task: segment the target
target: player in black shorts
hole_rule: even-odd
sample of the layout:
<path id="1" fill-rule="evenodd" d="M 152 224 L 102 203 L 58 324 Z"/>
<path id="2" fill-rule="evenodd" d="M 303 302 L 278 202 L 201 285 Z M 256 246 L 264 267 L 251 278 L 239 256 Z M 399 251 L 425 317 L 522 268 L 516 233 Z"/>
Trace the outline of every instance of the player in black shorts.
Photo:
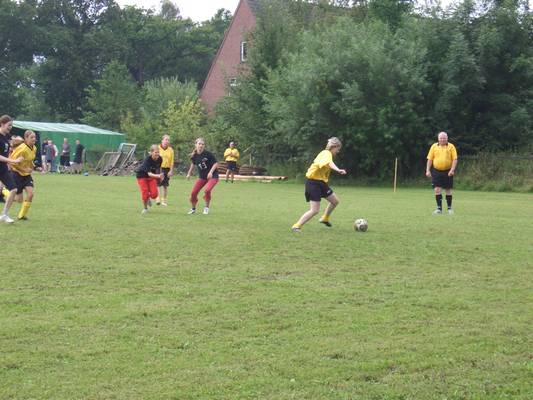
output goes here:
<path id="1" fill-rule="evenodd" d="M 16 192 L 16 185 L 8 168 L 8 164 L 16 164 L 20 162 L 19 160 L 14 160 L 9 158 L 10 144 L 11 135 L 10 134 L 12 127 L 12 118 L 7 115 L 0 116 L 0 180 L 9 193 L 5 198 L 5 203 L 1 214 L 0 215 L 0 221 L 7 223 L 12 223 L 15 221 L 7 215 L 13 202 Z"/>

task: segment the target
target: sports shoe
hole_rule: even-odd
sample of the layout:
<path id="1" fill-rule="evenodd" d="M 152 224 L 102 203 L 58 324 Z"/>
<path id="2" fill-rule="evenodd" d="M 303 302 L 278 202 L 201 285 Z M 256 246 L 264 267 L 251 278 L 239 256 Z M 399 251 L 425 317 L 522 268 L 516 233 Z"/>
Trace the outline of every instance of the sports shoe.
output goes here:
<path id="1" fill-rule="evenodd" d="M 332 227 L 332 225 L 329 221 L 323 220 L 321 217 L 319 220 L 320 224 L 321 223 L 328 227 Z"/>
<path id="2" fill-rule="evenodd" d="M 186 214 L 191 215 L 196 213 L 196 209 L 195 208 L 191 208 L 188 212 L 188 213 Z"/>
<path id="3" fill-rule="evenodd" d="M 203 214 L 205 215 L 209 214 L 209 207 L 204 207 Z"/>
<path id="4" fill-rule="evenodd" d="M 14 223 L 14 220 L 7 215 L 5 214 L 4 214 L 0 216 L 0 221 L 2 221 L 9 224 Z"/>
<path id="5" fill-rule="evenodd" d="M 158 196 L 155 201 L 156 201 L 156 205 L 160 205 L 161 203 L 160 199 Z"/>
<path id="6" fill-rule="evenodd" d="M 164 201 L 162 201 L 161 204 L 163 206 L 168 206 L 168 204 Z"/>
<path id="7" fill-rule="evenodd" d="M 433 211 L 433 215 L 438 215 L 442 214 L 442 210 L 441 209 L 437 209 Z"/>
<path id="8" fill-rule="evenodd" d="M 300 228 L 293 226 L 292 228 L 291 226 L 291 231 L 294 233 L 301 233 L 301 228 Z"/>
<path id="9" fill-rule="evenodd" d="M 454 210 L 451 208 L 448 209 L 448 214 L 451 215 L 453 215 L 454 214 Z"/>
<path id="10" fill-rule="evenodd" d="M 147 208 L 145 208 L 141 211 L 141 215 L 147 214 L 149 211 Z"/>
<path id="11" fill-rule="evenodd" d="M 21 220 L 27 221 L 28 219 L 29 221 L 28 217 L 24 216 L 23 217 L 19 217 L 16 219 L 20 221 Z"/>

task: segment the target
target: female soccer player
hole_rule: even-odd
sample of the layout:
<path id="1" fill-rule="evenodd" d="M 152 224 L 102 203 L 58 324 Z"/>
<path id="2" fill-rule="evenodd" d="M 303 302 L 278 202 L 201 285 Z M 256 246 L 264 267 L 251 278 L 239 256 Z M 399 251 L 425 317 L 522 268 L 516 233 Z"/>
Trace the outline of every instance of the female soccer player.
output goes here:
<path id="1" fill-rule="evenodd" d="M 187 174 L 187 179 L 190 179 L 194 166 L 197 166 L 199 176 L 192 190 L 190 198 L 191 208 L 187 214 L 194 214 L 196 211 L 196 205 L 198 201 L 198 193 L 205 185 L 204 194 L 205 206 L 202 214 L 209 214 L 209 207 L 211 199 L 211 192 L 215 185 L 218 183 L 219 177 L 217 169 L 218 167 L 218 163 L 214 155 L 210 152 L 205 150 L 205 142 L 203 138 L 198 138 L 195 142 L 195 147 L 191 155 L 191 164 Z"/>
<path id="2" fill-rule="evenodd" d="M 36 139 L 36 135 L 32 130 L 27 130 L 24 134 L 24 142 L 16 147 L 13 151 L 10 157 L 15 160 L 19 160 L 19 163 L 11 166 L 11 173 L 17 189 L 15 199 L 16 202 L 22 203 L 18 216 L 18 220 L 27 220 L 27 214 L 31 206 L 34 194 L 33 180 L 31 175 L 34 168 L 34 162 L 37 149 L 35 145 Z M 26 191 L 26 200 L 23 199 L 23 192 Z"/>
<path id="3" fill-rule="evenodd" d="M 231 141 L 228 148 L 224 151 L 224 158 L 227 163 L 227 168 L 225 181 L 228 182 L 229 175 L 231 175 L 231 182 L 234 183 L 234 178 L 235 172 L 237 168 L 237 162 L 240 156 L 239 152 L 235 146 L 235 142 Z"/>
<path id="4" fill-rule="evenodd" d="M 144 159 L 136 174 L 138 184 L 141 192 L 141 196 L 143 204 L 143 209 L 141 213 L 142 214 L 148 213 L 148 208 L 150 204 L 150 198 L 154 199 L 158 197 L 158 193 L 157 184 L 158 180 L 162 179 L 163 175 L 160 171 L 162 160 L 159 154 L 159 146 L 155 144 L 151 146 L 149 155 Z"/>
<path id="5" fill-rule="evenodd" d="M 170 136 L 165 134 L 162 138 L 161 144 L 159 146 L 159 152 L 161 157 L 163 161 L 161 167 L 164 178 L 159 182 L 158 186 L 162 187 L 162 196 L 156 199 L 156 204 L 160 204 L 167 207 L 167 201 L 169 181 L 173 174 L 174 160 L 174 151 L 170 144 Z"/>
<path id="6" fill-rule="evenodd" d="M 292 232 L 300 233 L 303 225 L 319 212 L 320 206 L 321 198 L 326 198 L 328 204 L 324 214 L 319 221 L 329 227 L 332 227 L 329 219 L 332 212 L 339 203 L 338 199 L 331 188 L 327 184 L 331 170 L 335 171 L 342 175 L 346 175 L 346 171 L 337 167 L 333 161 L 333 157 L 339 153 L 342 146 L 341 141 L 336 137 L 331 137 L 327 143 L 326 149 L 320 152 L 316 157 L 306 173 L 305 195 L 306 201 L 310 203 L 310 209 L 302 215 L 298 221 L 292 227 Z"/>
<path id="7" fill-rule="evenodd" d="M 13 219 L 9 217 L 8 212 L 14 199 L 16 192 L 16 185 L 8 168 L 8 164 L 12 165 L 18 163 L 18 161 L 9 158 L 10 146 L 10 141 L 11 137 L 10 132 L 12 128 L 13 121 L 11 117 L 7 115 L 0 116 L 0 180 L 7 192 L 5 196 L 5 203 L 2 211 L 0 215 L 0 221 L 7 223 L 14 223 Z"/>

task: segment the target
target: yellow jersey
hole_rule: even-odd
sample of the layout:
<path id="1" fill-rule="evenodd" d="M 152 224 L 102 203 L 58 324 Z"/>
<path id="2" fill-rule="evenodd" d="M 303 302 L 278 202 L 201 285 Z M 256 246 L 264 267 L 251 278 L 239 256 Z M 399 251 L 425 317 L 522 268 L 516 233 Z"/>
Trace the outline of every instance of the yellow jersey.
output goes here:
<path id="1" fill-rule="evenodd" d="M 435 169 L 443 171 L 451 168 L 453 160 L 457 160 L 457 152 L 455 146 L 448 142 L 446 146 L 440 146 L 438 142 L 432 145 L 428 153 L 427 158 L 428 160 L 432 160 L 433 164 L 432 164 Z"/>
<path id="2" fill-rule="evenodd" d="M 36 156 L 36 146 L 29 147 L 26 143 L 22 143 L 14 149 L 10 157 L 12 159 L 16 159 L 22 156 L 23 160 L 18 164 L 11 164 L 11 169 L 17 173 L 22 176 L 26 176 L 31 175 L 34 167 L 33 162 Z"/>
<path id="3" fill-rule="evenodd" d="M 159 149 L 160 157 L 161 157 L 163 161 L 162 160 L 161 168 L 168 168 L 172 169 L 174 165 L 174 152 L 173 147 L 169 146 L 165 149 L 160 145 L 159 144 Z"/>
<path id="4" fill-rule="evenodd" d="M 224 157 L 225 161 L 233 161 L 237 162 L 240 157 L 240 153 L 239 152 L 236 148 L 227 148 L 224 153 Z"/>
<path id="5" fill-rule="evenodd" d="M 306 175 L 307 179 L 320 180 L 327 183 L 331 172 L 331 169 L 329 165 L 332 162 L 333 158 L 331 151 L 327 150 L 322 150 L 316 157 L 311 165 L 307 171 Z"/>

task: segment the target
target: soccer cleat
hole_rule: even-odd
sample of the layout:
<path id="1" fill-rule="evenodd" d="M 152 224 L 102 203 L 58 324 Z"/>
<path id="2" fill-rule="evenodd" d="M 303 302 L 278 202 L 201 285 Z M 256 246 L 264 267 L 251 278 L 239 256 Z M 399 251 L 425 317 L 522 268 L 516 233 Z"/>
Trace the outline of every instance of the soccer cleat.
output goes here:
<path id="1" fill-rule="evenodd" d="M 448 209 L 448 214 L 451 215 L 453 215 L 454 214 L 454 210 L 451 208 Z"/>
<path id="2" fill-rule="evenodd" d="M 205 215 L 209 214 L 209 207 L 204 207 L 203 214 Z"/>
<path id="3" fill-rule="evenodd" d="M 442 210 L 441 209 L 437 209 L 433 211 L 433 215 L 438 215 L 442 214 Z"/>
<path id="4" fill-rule="evenodd" d="M 141 215 L 147 214 L 149 210 L 146 208 L 145 208 L 141 211 Z"/>
<path id="5" fill-rule="evenodd" d="M 161 204 L 163 206 L 167 206 L 169 205 L 165 202 L 167 201 L 162 201 Z"/>
<path id="6" fill-rule="evenodd" d="M 24 216 L 23 217 L 19 217 L 17 218 L 19 221 L 22 220 L 26 221 L 29 220 L 28 217 Z"/>
<path id="7" fill-rule="evenodd" d="M 188 212 L 188 213 L 186 214 L 191 215 L 196 213 L 196 209 L 195 208 L 191 208 Z"/>
<path id="8" fill-rule="evenodd" d="M 0 216 L 0 221 L 2 221 L 9 224 L 14 223 L 14 220 L 7 215 L 5 214 L 4 214 Z"/>
<path id="9" fill-rule="evenodd" d="M 320 218 L 319 221 L 321 223 L 328 227 L 332 227 L 332 224 L 328 221 L 330 220 L 326 220 L 322 218 Z"/>
<path id="10" fill-rule="evenodd" d="M 297 233 L 301 233 L 301 227 L 296 224 L 294 224 L 291 228 L 292 232 Z"/>

